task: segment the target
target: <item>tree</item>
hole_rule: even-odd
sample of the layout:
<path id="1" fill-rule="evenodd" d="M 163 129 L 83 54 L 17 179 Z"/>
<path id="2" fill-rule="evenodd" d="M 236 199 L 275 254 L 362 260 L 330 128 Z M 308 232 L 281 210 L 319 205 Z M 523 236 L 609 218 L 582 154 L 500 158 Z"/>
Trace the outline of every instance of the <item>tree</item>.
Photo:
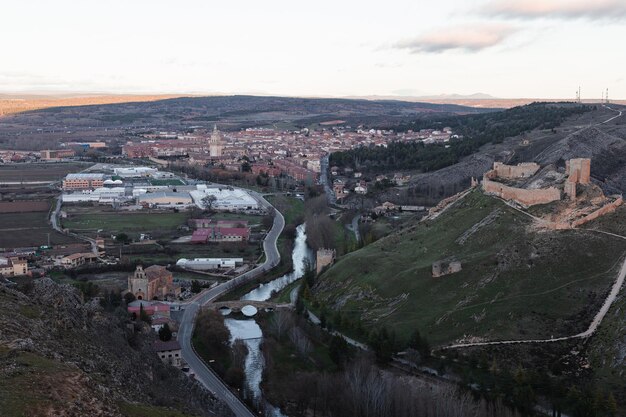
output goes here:
<path id="1" fill-rule="evenodd" d="M 199 281 L 197 280 L 192 280 L 191 285 L 191 292 L 195 294 L 199 293 L 201 290 L 201 286 Z"/>
<path id="2" fill-rule="evenodd" d="M 131 241 L 131 240 L 129 237 L 126 233 L 120 233 L 115 236 L 115 240 L 121 243 L 127 243 Z"/>
<path id="3" fill-rule="evenodd" d="M 430 347 L 428 342 L 425 338 L 421 336 L 419 330 L 415 330 L 413 333 L 409 342 L 409 347 L 414 349 L 419 352 L 421 359 L 424 360 L 430 356 Z"/>
<path id="4" fill-rule="evenodd" d="M 201 199 L 202 204 L 207 210 L 212 211 L 214 203 L 217 201 L 217 197 L 214 195 L 209 195 Z"/>
<path id="5" fill-rule="evenodd" d="M 151 320 L 152 322 L 150 315 L 145 311 L 143 307 L 143 303 L 141 303 L 140 306 L 140 312 L 139 316 L 140 320 L 146 322 L 146 323 L 151 324 Z"/>
<path id="6" fill-rule="evenodd" d="M 166 323 L 159 329 L 158 336 L 159 334 L 159 339 L 163 341 L 167 341 L 171 340 L 172 336 L 172 332 L 168 324 Z"/>
<path id="7" fill-rule="evenodd" d="M 131 292 L 127 292 L 124 296 L 124 300 L 127 305 L 136 300 L 136 299 L 135 295 Z"/>
<path id="8" fill-rule="evenodd" d="M 348 344 L 341 336 L 334 335 L 331 340 L 329 347 L 329 355 L 331 359 L 337 366 L 341 366 L 351 357 L 353 353 Z"/>
<path id="9" fill-rule="evenodd" d="M 272 331 L 278 340 L 282 339 L 284 334 L 291 328 L 293 327 L 293 319 L 290 314 L 290 313 L 284 310 L 276 310 L 273 314 L 270 320 L 270 324 Z"/>

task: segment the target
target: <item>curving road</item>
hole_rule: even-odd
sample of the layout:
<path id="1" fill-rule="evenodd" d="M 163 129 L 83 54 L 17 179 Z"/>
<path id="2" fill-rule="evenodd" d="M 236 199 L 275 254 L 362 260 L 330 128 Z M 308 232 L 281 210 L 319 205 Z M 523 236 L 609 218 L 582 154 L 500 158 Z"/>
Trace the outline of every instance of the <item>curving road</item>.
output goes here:
<path id="1" fill-rule="evenodd" d="M 235 396 L 228 387 L 199 357 L 193 348 L 191 341 L 196 315 L 201 307 L 237 287 L 251 281 L 276 266 L 280 261 L 280 254 L 277 247 L 277 240 L 284 227 L 284 217 L 279 211 L 274 209 L 275 216 L 272 227 L 264 239 L 263 245 L 266 256 L 265 262 L 261 265 L 229 281 L 202 292 L 192 299 L 185 307 L 184 313 L 180 323 L 177 338 L 182 348 L 182 356 L 194 373 L 197 380 L 228 406 L 237 417 L 251 417 L 255 414 Z M 261 205 L 267 208 L 272 207 L 260 194 L 248 191 Z"/>

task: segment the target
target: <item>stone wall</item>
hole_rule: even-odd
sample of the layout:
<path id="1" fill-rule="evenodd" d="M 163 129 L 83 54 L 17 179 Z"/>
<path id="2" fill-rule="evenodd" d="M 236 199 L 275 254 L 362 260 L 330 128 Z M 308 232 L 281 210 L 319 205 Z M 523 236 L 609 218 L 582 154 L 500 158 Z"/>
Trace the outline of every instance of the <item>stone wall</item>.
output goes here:
<path id="1" fill-rule="evenodd" d="M 566 162 L 566 174 L 568 177 L 564 185 L 564 194 L 570 199 L 575 199 L 577 193 L 576 186 L 578 183 L 583 184 L 590 184 L 590 159 L 579 158 L 577 159 L 571 159 Z"/>
<path id="2" fill-rule="evenodd" d="M 587 158 L 577 158 L 566 161 L 566 175 L 575 180 L 575 182 L 583 184 L 590 184 L 590 166 L 591 160 Z"/>
<path id="3" fill-rule="evenodd" d="M 460 261 L 454 260 L 449 262 L 443 261 L 438 261 L 432 264 L 432 277 L 438 277 L 462 271 L 462 265 Z"/>
<path id="4" fill-rule="evenodd" d="M 618 199 L 608 204 L 593 212 L 582 218 L 572 222 L 572 227 L 577 227 L 604 215 L 615 211 L 623 202 L 622 196 L 618 198 Z"/>
<path id="5" fill-rule="evenodd" d="M 561 196 L 560 192 L 557 188 L 553 187 L 542 189 L 524 189 L 508 186 L 491 180 L 486 176 L 485 176 L 482 183 L 483 189 L 485 192 L 494 194 L 508 201 L 513 200 L 527 207 L 539 204 L 546 204 L 555 201 L 560 200 Z"/>
<path id="6" fill-rule="evenodd" d="M 497 177 L 510 179 L 517 178 L 527 178 L 533 176 L 540 168 L 539 164 L 533 163 L 521 163 L 515 166 L 508 165 L 498 162 L 494 162 L 493 170 Z"/>

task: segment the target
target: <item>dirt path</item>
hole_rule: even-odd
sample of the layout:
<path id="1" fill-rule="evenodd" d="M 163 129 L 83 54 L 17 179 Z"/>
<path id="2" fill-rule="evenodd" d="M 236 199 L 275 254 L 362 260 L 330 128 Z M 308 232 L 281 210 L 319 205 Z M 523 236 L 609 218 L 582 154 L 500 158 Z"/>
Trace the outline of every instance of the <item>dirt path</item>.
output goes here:
<path id="1" fill-rule="evenodd" d="M 439 348 L 443 350 L 452 349 L 472 347 L 498 345 L 505 345 L 529 343 L 549 343 L 567 340 L 587 338 L 594 334 L 611 307 L 624 283 L 626 275 L 626 259 L 624 259 L 616 280 L 609 294 L 605 300 L 602 306 L 590 324 L 587 330 L 583 332 L 574 335 L 562 337 L 546 339 L 536 339 L 514 340 L 483 342 L 455 344 Z M 618 237 L 626 239 L 626 237 L 620 236 Z"/>

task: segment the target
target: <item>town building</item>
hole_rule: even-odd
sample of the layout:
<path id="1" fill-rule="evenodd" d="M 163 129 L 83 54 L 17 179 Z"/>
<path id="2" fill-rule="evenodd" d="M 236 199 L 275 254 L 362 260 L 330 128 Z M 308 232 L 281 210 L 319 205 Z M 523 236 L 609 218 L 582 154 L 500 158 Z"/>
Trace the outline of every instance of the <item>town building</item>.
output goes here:
<path id="1" fill-rule="evenodd" d="M 177 367 L 182 367 L 182 357 L 181 348 L 179 342 L 175 340 L 165 341 L 158 340 L 154 342 L 154 349 L 159 357 L 164 363 Z"/>
<path id="2" fill-rule="evenodd" d="M 204 271 L 220 269 L 231 269 L 243 264 L 243 258 L 198 258 L 190 259 L 182 258 L 177 261 L 176 265 L 183 268 Z"/>
<path id="3" fill-rule="evenodd" d="M 184 207 L 193 205 L 193 200 L 188 192 L 162 191 L 164 192 L 158 192 L 142 194 L 137 197 L 137 203 L 145 206 L 168 207 L 173 207 L 180 206 Z"/>
<path id="4" fill-rule="evenodd" d="M 63 149 L 61 150 L 44 150 L 40 151 L 41 159 L 49 161 L 57 161 L 66 158 L 75 157 L 75 151 L 71 149 Z"/>
<path id="5" fill-rule="evenodd" d="M 63 190 L 85 190 L 99 188 L 104 186 L 105 175 L 100 173 L 70 173 L 64 178 L 62 185 Z"/>
<path id="6" fill-rule="evenodd" d="M 139 317 L 142 309 L 149 316 L 153 319 L 166 318 L 170 318 L 170 305 L 157 301 L 135 300 L 128 304 L 127 310 L 129 314 Z"/>
<path id="7" fill-rule="evenodd" d="M 13 256 L 9 257 L 0 257 L 0 276 L 5 277 L 10 277 L 28 275 L 29 273 L 28 264 L 26 260 L 18 256 Z"/>
<path id="8" fill-rule="evenodd" d="M 250 232 L 250 228 L 232 227 L 222 227 L 215 225 L 216 226 L 199 229 L 193 232 L 191 240 L 191 244 L 205 244 L 209 242 L 216 242 L 220 243 L 225 242 L 246 242 L 249 238 Z"/>
<path id="9" fill-rule="evenodd" d="M 96 261 L 98 257 L 96 253 L 90 252 L 85 252 L 83 253 L 75 253 L 65 256 L 60 259 L 60 265 L 67 269 L 71 269 L 87 264 L 92 263 Z"/>
<path id="10" fill-rule="evenodd" d="M 128 277 L 128 292 L 132 293 L 138 300 L 147 300 L 171 298 L 177 298 L 180 294 L 180 287 L 173 282 L 173 276 L 171 272 L 167 270 L 165 266 L 154 265 L 149 267 L 144 270 L 140 264 L 133 274 Z"/>

